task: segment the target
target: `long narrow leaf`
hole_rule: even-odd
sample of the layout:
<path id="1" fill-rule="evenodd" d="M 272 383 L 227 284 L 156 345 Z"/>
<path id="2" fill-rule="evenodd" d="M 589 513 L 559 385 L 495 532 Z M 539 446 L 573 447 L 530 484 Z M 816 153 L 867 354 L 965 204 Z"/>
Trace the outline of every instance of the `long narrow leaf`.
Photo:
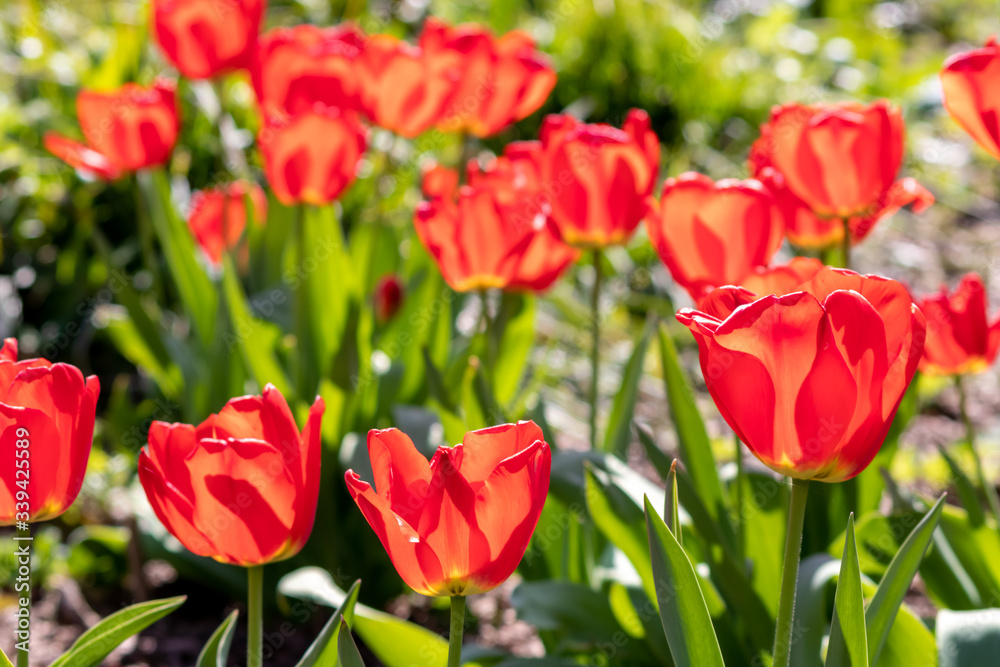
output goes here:
<path id="1" fill-rule="evenodd" d="M 359 651 L 353 639 L 350 629 L 342 618 L 339 629 L 338 648 L 338 652 L 340 667 L 365 667 Z"/>
<path id="2" fill-rule="evenodd" d="M 847 533 L 835 598 L 834 613 L 832 622 L 826 662 L 826 667 L 868 667 L 868 652 L 864 603 L 861 574 L 854 532 L 854 518 L 852 513 L 848 519 Z"/>
<path id="3" fill-rule="evenodd" d="M 228 658 L 239 613 L 238 610 L 234 610 L 220 625 L 213 633 L 200 653 L 196 663 L 196 667 L 226 667 Z"/>
<path id="4" fill-rule="evenodd" d="M 643 375 L 643 365 L 653 329 L 650 321 L 635 343 L 632 354 L 626 365 L 621 382 L 621 387 L 615 396 L 607 427 L 603 450 L 623 457 L 627 453 L 631 432 L 631 423 L 637 401 L 639 383 Z"/>
<path id="5" fill-rule="evenodd" d="M 331 667 L 337 663 L 339 641 L 338 636 L 348 628 L 344 618 L 353 618 L 354 608 L 357 602 L 360 585 L 360 580 L 357 580 L 348 591 L 346 597 L 301 659 L 295 667 Z"/>

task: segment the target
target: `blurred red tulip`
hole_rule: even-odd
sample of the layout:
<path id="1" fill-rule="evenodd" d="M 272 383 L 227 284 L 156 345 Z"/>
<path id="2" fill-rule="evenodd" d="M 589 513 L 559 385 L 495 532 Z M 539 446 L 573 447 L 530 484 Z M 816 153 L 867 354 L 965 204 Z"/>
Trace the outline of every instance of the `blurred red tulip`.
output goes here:
<path id="1" fill-rule="evenodd" d="M 957 54 L 946 61 L 940 74 L 943 88 L 944 104 L 951 116 L 986 150 L 995 158 L 1000 159 L 1000 47 L 995 37 L 988 40 L 983 48 Z"/>
<path id="2" fill-rule="evenodd" d="M 212 415 L 198 426 L 153 421 L 149 431 L 149 442 L 139 455 L 139 479 L 159 520 L 191 552 L 229 564 L 253 566 L 286 559 L 298 553 L 311 534 L 318 497 L 321 455 L 320 428 L 325 402 L 317 397 L 301 435 L 283 395 L 271 385 L 266 386 L 262 396 L 247 396 L 231 399 L 217 415 Z"/>
<path id="3" fill-rule="evenodd" d="M 252 216 L 256 224 L 263 224 L 267 215 L 267 199 L 263 189 L 256 185 L 241 181 L 235 181 L 225 185 L 195 192 L 192 198 L 191 209 L 188 219 L 188 226 L 199 245 L 211 261 L 216 264 L 220 264 L 224 250 L 235 248 L 243 235 L 247 218 L 246 201 L 248 197 L 253 207 Z"/>
<path id="4" fill-rule="evenodd" d="M 276 197 L 285 205 L 304 203 L 323 205 L 336 199 L 355 179 L 358 165 L 366 146 L 365 130 L 353 112 L 319 107 L 314 111 L 291 117 L 275 114 L 268 117 L 258 139 L 264 160 L 267 179 Z"/>
<path id="5" fill-rule="evenodd" d="M 886 206 L 885 195 L 892 187 L 902 162 L 904 139 L 904 123 L 900 111 L 884 100 L 867 106 L 856 102 L 810 106 L 793 103 L 773 108 L 769 122 L 761 127 L 761 136 L 752 148 L 751 163 L 755 177 L 764 167 L 772 166 L 783 176 L 786 187 L 819 217 L 839 219 L 870 216 Z"/>
<path id="6" fill-rule="evenodd" d="M 924 344 L 925 319 L 901 284 L 888 279 L 826 267 L 793 294 L 758 298 L 741 287 L 722 287 L 709 294 L 706 312 L 682 308 L 676 318 L 691 329 L 699 345 L 701 366 L 708 389 L 728 424 L 764 465 L 791 477 L 837 483 L 855 476 L 869 464 L 882 445 L 900 401 L 916 370 Z"/>
<path id="7" fill-rule="evenodd" d="M 475 24 L 451 26 L 433 17 L 426 20 L 419 42 L 429 69 L 433 75 L 450 84 L 451 90 L 445 105 L 444 116 L 438 124 L 440 130 L 452 132 L 464 131 L 479 137 L 489 136 L 536 111 L 544 103 L 555 84 L 556 76 L 547 57 L 536 49 L 533 39 L 523 31 L 512 31 L 496 39 L 485 27 Z"/>
<path id="8" fill-rule="evenodd" d="M 446 190 L 458 181 L 457 175 L 445 175 L 439 168 L 431 170 L 423 189 L 431 198 L 418 206 L 415 218 L 416 231 L 436 261 L 446 281 L 458 292 L 492 288 L 539 291 L 549 288 L 580 254 L 562 242 L 552 229 L 549 205 L 539 187 L 538 170 L 539 143 L 535 142 L 515 142 L 507 146 L 505 154 L 483 171 L 475 160 L 469 163 L 468 184 L 455 191 Z"/>
<path id="9" fill-rule="evenodd" d="M 824 264 L 818 259 L 806 257 L 795 257 L 786 264 L 766 267 L 758 266 L 734 284 L 741 286 L 759 296 L 775 294 L 781 295 L 789 293 L 808 281 L 824 268 Z"/>
<path id="10" fill-rule="evenodd" d="M 993 365 L 1000 347 L 1000 314 L 994 316 L 993 321 L 988 321 L 987 310 L 987 294 L 981 278 L 976 273 L 969 273 L 963 277 L 954 292 L 950 296 L 945 286 L 938 294 L 926 297 L 918 303 L 927 321 L 927 331 L 923 357 L 919 366 L 922 372 L 939 375 L 955 375 L 983 372 Z"/>
<path id="11" fill-rule="evenodd" d="M 568 244 L 584 248 L 598 248 L 625 243 L 648 211 L 646 198 L 651 194 L 659 165 L 659 144 L 655 134 L 651 131 L 649 118 L 645 111 L 633 109 L 620 130 L 605 124 L 584 124 L 567 115 L 551 115 L 545 119 L 541 132 L 544 154 L 542 174 L 545 188 L 553 209 L 553 218 L 560 234 Z"/>
<path id="12" fill-rule="evenodd" d="M 266 7 L 266 0 L 152 0 L 152 28 L 154 36 L 167 59 L 186 77 L 194 79 L 207 79 L 232 70 L 248 68 L 253 61 L 257 44 L 257 37 Z"/>
<path id="13" fill-rule="evenodd" d="M 361 85 L 358 68 L 366 37 L 358 27 L 352 24 L 344 24 L 328 28 L 320 28 L 306 23 L 292 28 L 276 28 L 261 36 L 256 61 L 250 71 L 259 102 L 265 115 L 280 112 L 293 115 L 313 110 L 317 104 L 343 110 L 359 110 Z"/>
<path id="14" fill-rule="evenodd" d="M 407 435 L 395 429 L 371 430 L 367 439 L 376 490 L 350 469 L 345 476 L 349 491 L 383 545 L 402 579 L 416 592 L 430 596 L 470 595 L 495 589 L 513 573 L 524 554 L 545 502 L 549 484 L 551 454 L 540 428 L 529 420 L 470 432 L 458 446 L 440 446 L 429 464 Z"/>
<path id="15" fill-rule="evenodd" d="M 123 170 L 116 166 L 105 156 L 82 143 L 75 141 L 55 132 L 49 131 L 44 135 L 43 144 L 48 151 L 65 162 L 70 166 L 91 178 L 98 178 L 109 181 L 114 181 L 124 175 Z"/>
<path id="16" fill-rule="evenodd" d="M 92 445 L 99 381 L 95 376 L 84 377 L 77 367 L 62 363 L 53 364 L 44 359 L 18 360 L 17 340 L 7 338 L 0 353 L 0 467 L 0 525 L 12 525 L 21 521 L 35 523 L 59 517 L 76 499 L 82 486 Z"/>
<path id="17" fill-rule="evenodd" d="M 404 293 L 402 284 L 397 276 L 391 274 L 383 277 L 378 281 L 374 291 L 373 301 L 375 316 L 380 323 L 388 322 L 398 311 L 402 305 Z"/>
<path id="18" fill-rule="evenodd" d="M 716 183 L 705 175 L 689 172 L 665 182 L 661 200 L 658 204 L 650 198 L 647 228 L 652 244 L 678 284 L 685 288 L 696 302 L 716 286 L 735 284 L 755 267 L 766 265 L 783 241 L 783 225 L 770 192 L 757 180 L 723 180 Z"/>

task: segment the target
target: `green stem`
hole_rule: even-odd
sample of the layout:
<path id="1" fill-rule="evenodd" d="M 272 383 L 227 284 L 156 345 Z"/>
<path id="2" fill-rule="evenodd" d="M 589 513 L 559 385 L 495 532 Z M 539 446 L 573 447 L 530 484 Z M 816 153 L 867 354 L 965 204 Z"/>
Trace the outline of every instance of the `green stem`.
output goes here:
<path id="1" fill-rule="evenodd" d="M 255 566 L 247 568 L 248 576 L 248 652 L 247 663 L 248 667 L 262 667 L 263 607 L 263 566 Z"/>
<path id="2" fill-rule="evenodd" d="M 843 268 L 848 269 L 850 268 L 851 260 L 851 247 L 850 218 L 842 218 L 843 230 L 843 238 L 841 247 L 842 253 Z"/>
<path id="3" fill-rule="evenodd" d="M 300 280 L 297 285 L 297 291 L 293 298 L 294 306 L 296 342 L 296 347 L 298 354 L 298 393 L 300 397 L 308 397 L 310 393 L 308 382 L 309 347 L 311 343 L 308 339 L 308 309 L 307 305 L 308 295 L 308 290 L 304 280 Z M 296 273 L 300 275 L 306 258 L 305 237 L 305 204 L 301 204 L 296 207 L 294 226 L 296 239 Z"/>
<path id="4" fill-rule="evenodd" d="M 484 334 L 486 346 L 486 377 L 492 385 L 494 369 L 498 352 L 494 319 L 490 316 L 489 307 L 489 297 L 488 290 L 484 288 L 479 291 L 482 307 L 482 321 L 485 323 Z"/>
<path id="5" fill-rule="evenodd" d="M 448 667 L 459 667 L 461 664 L 461 656 L 466 606 L 466 598 L 463 596 L 451 596 L 451 623 L 449 640 Z"/>
<path id="6" fill-rule="evenodd" d="M 18 527 L 16 535 L 19 540 L 16 544 L 20 545 L 25 544 L 31 545 L 30 538 L 30 526 L 26 526 L 22 528 Z M 29 667 L 29 650 L 16 650 L 16 667 Z M 28 587 L 23 595 L 27 600 L 28 622 L 30 628 L 31 604 L 30 571 L 30 564 L 29 562 Z M 17 572 L 19 564 L 15 558 L 14 571 Z"/>
<path id="7" fill-rule="evenodd" d="M 736 473 L 735 487 L 736 491 L 735 496 L 736 523 L 735 528 L 735 533 L 737 552 L 740 562 L 741 567 L 745 566 L 745 555 L 744 520 L 745 522 L 743 496 L 744 486 L 744 475 L 745 477 L 740 437 L 734 434 Z"/>
<path id="8" fill-rule="evenodd" d="M 602 252 L 596 248 L 593 252 L 594 274 L 594 280 L 591 298 L 592 332 L 591 367 L 590 400 L 590 409 L 589 420 L 591 449 L 596 450 L 598 445 L 597 418 L 599 398 L 598 393 L 599 367 L 600 321 L 599 299 L 602 280 Z"/>
<path id="9" fill-rule="evenodd" d="M 152 213 L 150 207 L 154 205 L 146 197 L 140 186 L 137 178 L 132 177 L 132 186 L 136 196 L 135 202 L 137 209 L 137 230 L 140 242 L 140 250 L 143 266 L 150 275 L 152 287 L 158 303 L 164 303 L 163 289 L 156 268 L 156 257 L 154 244 L 155 234 L 150 217 Z"/>
<path id="10" fill-rule="evenodd" d="M 995 486 L 987 477 L 976 444 L 975 428 L 968 414 L 967 407 L 967 396 L 964 384 L 964 376 L 958 375 L 955 378 L 955 384 L 958 391 L 960 415 L 965 428 L 965 436 L 966 444 L 973 458 L 977 473 L 978 482 L 986 497 L 989 508 L 992 514 L 998 530 L 1000 530 L 1000 501 Z"/>
<path id="11" fill-rule="evenodd" d="M 809 480 L 791 479 L 792 489 L 789 510 L 785 549 L 773 655 L 773 667 L 789 667 L 796 589 L 803 528 Z"/>

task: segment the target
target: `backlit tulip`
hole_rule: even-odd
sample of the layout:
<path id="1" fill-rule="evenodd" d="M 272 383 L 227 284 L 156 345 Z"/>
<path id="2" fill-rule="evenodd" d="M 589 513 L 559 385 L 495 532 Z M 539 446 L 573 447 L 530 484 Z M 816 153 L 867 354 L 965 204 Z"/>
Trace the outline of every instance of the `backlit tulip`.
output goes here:
<path id="1" fill-rule="evenodd" d="M 722 287 L 711 293 L 706 313 L 684 308 L 676 317 L 692 331 L 699 345 L 702 370 L 708 389 L 725 420 L 758 459 L 779 473 L 796 478 L 835 482 L 848 479 L 863 471 L 881 447 L 901 399 L 916 370 L 924 344 L 925 320 L 903 286 L 892 280 L 827 267 L 790 295 L 758 297 L 741 287 Z"/>
<path id="2" fill-rule="evenodd" d="M 954 55 L 945 62 L 941 74 L 944 104 L 950 115 L 986 150 L 995 158 L 1000 159 L 1000 46 L 995 38 L 991 38 L 983 48 Z"/>
<path id="3" fill-rule="evenodd" d="M 247 396 L 231 399 L 217 415 L 212 415 L 196 427 L 188 424 L 154 421 L 149 429 L 148 444 L 139 455 L 139 478 L 151 506 L 164 526 L 191 552 L 229 564 L 253 566 L 286 559 L 299 552 L 311 534 L 318 496 L 321 454 L 320 428 L 325 402 L 317 397 L 301 435 L 283 395 L 271 385 L 266 386 L 262 396 Z"/>
<path id="4" fill-rule="evenodd" d="M 293 115 L 314 109 L 317 103 L 329 107 L 355 110 L 359 108 L 361 82 L 359 78 L 358 63 L 366 38 L 359 28 L 350 23 L 327 28 L 320 28 L 306 23 L 292 28 L 275 28 L 260 37 L 256 62 L 250 71 L 258 99 L 265 114 L 280 112 Z"/>
<path id="5" fill-rule="evenodd" d="M 949 294 L 945 286 L 939 293 L 922 299 L 918 304 L 927 320 L 927 331 L 923 357 L 919 366 L 922 372 L 941 375 L 956 375 L 986 371 L 995 361 L 1000 345 L 1000 314 L 995 315 L 990 322 L 987 314 L 987 294 L 981 278 L 977 274 L 971 273 L 964 276 L 953 293 Z"/>
<path id="6" fill-rule="evenodd" d="M 59 517 L 76 499 L 82 486 L 92 445 L 99 380 L 94 376 L 85 377 L 76 367 L 62 363 L 53 364 L 44 359 L 18 360 L 17 340 L 7 338 L 0 353 L 0 477 L 0 525 L 14 525 L 17 521 L 38 522 Z"/>
<path id="7" fill-rule="evenodd" d="M 755 267 L 767 264 L 782 242 L 782 222 L 770 193 L 758 180 L 724 180 L 716 183 L 704 175 L 691 172 L 666 180 L 660 202 L 650 201 L 647 225 L 650 240 L 677 283 L 683 286 L 696 301 L 713 288 L 722 285 L 735 284 Z"/>
<path id="8" fill-rule="evenodd" d="M 538 142 L 517 142 L 508 145 L 505 154 L 483 171 L 474 160 L 469 163 L 468 184 L 452 191 L 445 190 L 448 186 L 457 182 L 457 175 L 445 176 L 439 168 L 429 171 L 429 181 L 423 188 L 431 199 L 418 205 L 415 217 L 415 230 L 436 261 L 446 281 L 458 292 L 492 288 L 541 291 L 550 287 L 566 268 L 578 258 L 579 253 L 562 242 L 552 229 L 549 204 L 542 194 L 537 175 Z"/>
<path id="9" fill-rule="evenodd" d="M 648 114 L 640 110 L 631 110 L 621 130 L 606 124 L 584 124 L 567 115 L 553 115 L 546 118 L 541 131 L 544 154 L 542 175 L 544 186 L 551 202 L 554 220 L 561 236 L 569 244 L 584 248 L 596 248 L 625 243 L 648 211 L 646 198 L 651 194 L 659 165 L 659 143 L 651 130 Z"/>
<path id="10" fill-rule="evenodd" d="M 267 200 L 265 193 L 259 186 L 241 181 L 235 181 L 222 186 L 195 192 L 192 198 L 191 209 L 188 219 L 188 226 L 199 245 L 211 261 L 216 264 L 220 263 L 225 250 L 235 248 L 242 236 L 246 225 L 247 216 L 246 203 L 248 199 L 251 203 L 253 220 L 259 225 L 266 220 Z"/>
<path id="11" fill-rule="evenodd" d="M 474 24 L 451 26 L 433 17 L 425 22 L 419 43 L 427 62 L 426 66 L 435 76 L 452 83 L 439 128 L 452 133 L 462 131 L 481 137 L 493 135 L 508 125 L 533 113 L 544 103 L 555 84 L 556 75 L 545 55 L 536 50 L 533 38 L 521 31 L 512 31 L 496 39 L 485 27 Z"/>
<path id="12" fill-rule="evenodd" d="M 185 76 L 194 79 L 210 78 L 228 71 L 247 68 L 252 63 L 257 45 L 257 37 L 266 7 L 266 0 L 152 0 L 152 32 L 167 59 Z"/>
<path id="13" fill-rule="evenodd" d="M 46 148 L 72 166 L 108 180 L 114 180 L 125 172 L 161 165 L 167 162 L 176 142 L 179 130 L 179 114 L 173 82 L 159 80 L 149 88 L 130 83 L 110 92 L 82 91 L 77 98 L 77 115 L 86 143 L 82 144 L 53 133 L 48 134 L 45 139 Z"/>
<path id="14" fill-rule="evenodd" d="M 525 421 L 467 433 L 461 445 L 439 447 L 429 464 L 407 435 L 395 429 L 369 431 L 368 448 L 374 479 L 375 489 L 350 469 L 344 476 L 351 494 L 384 547 L 402 579 L 416 592 L 430 596 L 464 596 L 488 591 L 500 585 L 514 572 L 526 549 L 544 505 L 549 484 L 551 453 L 540 429 L 533 422 Z"/>
<path id="15" fill-rule="evenodd" d="M 358 165 L 366 146 L 365 131 L 353 112 L 319 107 L 314 111 L 291 117 L 277 115 L 269 116 L 259 138 L 267 179 L 276 197 L 284 204 L 306 203 L 322 206 L 334 200 L 355 180 Z"/>

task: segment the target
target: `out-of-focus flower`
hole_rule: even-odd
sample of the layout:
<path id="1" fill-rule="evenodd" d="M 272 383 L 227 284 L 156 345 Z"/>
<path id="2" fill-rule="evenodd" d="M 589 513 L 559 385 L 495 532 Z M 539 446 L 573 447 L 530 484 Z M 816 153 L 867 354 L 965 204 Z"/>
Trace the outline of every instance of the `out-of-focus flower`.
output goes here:
<path id="1" fill-rule="evenodd" d="M 357 26 L 348 23 L 325 29 L 306 24 L 290 28 L 275 28 L 260 37 L 256 61 L 250 71 L 259 102 L 265 115 L 277 112 L 293 115 L 314 110 L 317 104 L 343 110 L 359 110 L 362 83 L 359 78 L 359 64 L 366 37 Z"/>
<path id="2" fill-rule="evenodd" d="M 552 228 L 549 204 L 540 187 L 538 172 L 540 145 L 536 142 L 515 142 L 507 146 L 505 154 L 483 171 L 474 160 L 468 164 L 468 184 L 454 190 L 458 174 L 444 172 L 439 168 L 429 171 L 423 188 L 429 199 L 418 206 L 415 217 L 416 231 L 436 261 L 446 281 L 458 292 L 492 288 L 541 291 L 550 287 L 566 268 L 578 258 L 579 253 L 562 242 Z"/>
<path id="3" fill-rule="evenodd" d="M 374 312 L 377 320 L 382 323 L 388 322 L 399 310 L 403 302 L 404 292 L 402 283 L 396 275 L 390 274 L 381 278 L 376 285 L 373 297 Z"/>
<path id="4" fill-rule="evenodd" d="M 85 377 L 77 367 L 62 363 L 53 364 L 42 358 L 18 361 L 18 348 L 16 339 L 6 339 L 0 353 L 0 483 L 0 525 L 12 525 L 21 521 L 34 523 L 55 518 L 64 513 L 77 498 L 83 483 L 92 444 L 99 382 L 96 376 Z"/>
<path id="5" fill-rule="evenodd" d="M 124 173 L 167 163 L 176 141 L 179 131 L 179 114 L 173 81 L 158 80 L 152 87 L 145 87 L 130 83 L 110 92 L 82 91 L 77 98 L 77 115 L 86 144 L 79 143 L 55 133 L 47 133 L 44 144 L 48 150 L 74 167 L 108 180 L 114 180 Z"/>
<path id="6" fill-rule="evenodd" d="M 242 236 L 245 229 L 247 217 L 246 202 L 248 198 L 252 205 L 252 218 L 256 224 L 263 224 L 267 215 L 267 199 L 265 193 L 259 186 L 242 181 L 235 181 L 224 185 L 196 192 L 192 198 L 191 209 L 188 219 L 188 226 L 199 245 L 211 261 L 216 264 L 220 263 L 225 250 L 235 248 Z"/>
<path id="7" fill-rule="evenodd" d="M 253 61 L 257 44 L 257 38 L 266 7 L 266 0 L 152 0 L 152 30 L 156 40 L 167 59 L 186 77 L 194 79 L 207 79 L 232 70 L 248 68 Z"/>
<path id="8" fill-rule="evenodd" d="M 715 182 L 701 174 L 689 172 L 665 182 L 660 203 L 650 200 L 647 226 L 650 240 L 676 282 L 687 290 L 696 302 L 716 286 L 735 284 L 755 267 L 766 265 L 782 242 L 783 225 L 770 192 L 757 180 L 726 180 Z"/>
<path id="9" fill-rule="evenodd" d="M 527 420 L 467 433 L 461 445 L 440 447 L 429 464 L 406 435 L 395 429 L 369 431 L 368 448 L 374 476 L 375 490 L 350 469 L 344 476 L 352 497 L 379 538 L 402 579 L 416 592 L 430 596 L 464 596 L 493 590 L 515 571 L 536 526 L 548 491 L 551 462 L 550 450 L 539 427 Z"/>
<path id="10" fill-rule="evenodd" d="M 940 75 L 942 83 L 945 108 L 967 133 L 995 158 L 1000 159 L 1000 48 L 995 37 L 988 40 L 983 48 L 957 54 L 946 60 Z"/>
<path id="11" fill-rule="evenodd" d="M 983 372 L 993 365 L 1000 347 L 1000 313 L 989 322 L 987 314 L 987 294 L 981 278 L 975 272 L 964 275 L 954 293 L 949 294 L 946 286 L 937 294 L 926 297 L 917 302 L 927 321 L 927 334 L 920 370 L 925 373 L 941 375 L 955 375 Z"/>
<path id="12" fill-rule="evenodd" d="M 651 194 L 659 165 L 659 142 L 651 129 L 649 117 L 645 111 L 632 109 L 621 130 L 606 124 L 584 124 L 567 115 L 550 115 L 545 120 L 541 133 L 544 154 L 542 174 L 543 184 L 552 206 L 552 215 L 561 236 L 568 244 L 583 248 L 598 248 L 625 243 L 647 212 L 647 197 Z"/>
<path id="13" fill-rule="evenodd" d="M 276 197 L 284 204 L 307 203 L 321 206 L 336 199 L 355 179 L 358 165 L 366 147 L 366 134 L 355 113 L 317 106 L 315 110 L 292 117 L 276 114 L 268 116 L 259 138 L 267 179 Z"/>
<path id="14" fill-rule="evenodd" d="M 262 396 L 247 396 L 231 399 L 217 415 L 213 415 L 197 426 L 153 421 L 149 431 L 149 442 L 139 455 L 139 478 L 158 520 L 191 552 L 228 564 L 253 566 L 286 559 L 299 552 L 311 533 L 318 497 L 321 457 L 320 427 L 325 402 L 318 397 L 309 412 L 308 421 L 301 435 L 283 395 L 271 385 L 266 386 Z"/>

